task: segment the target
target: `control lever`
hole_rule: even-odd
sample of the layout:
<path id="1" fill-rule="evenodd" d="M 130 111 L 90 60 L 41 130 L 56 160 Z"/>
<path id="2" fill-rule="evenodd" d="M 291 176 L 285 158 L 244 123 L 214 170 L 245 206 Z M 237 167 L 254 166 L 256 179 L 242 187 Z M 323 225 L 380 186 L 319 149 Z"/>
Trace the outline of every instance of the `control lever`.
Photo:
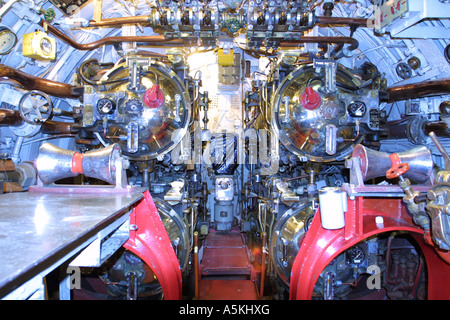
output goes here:
<path id="1" fill-rule="evenodd" d="M 445 149 L 434 132 L 430 132 L 429 135 L 433 142 L 436 146 L 439 151 L 442 155 L 444 159 L 445 166 L 445 170 L 450 170 L 450 158 Z"/>

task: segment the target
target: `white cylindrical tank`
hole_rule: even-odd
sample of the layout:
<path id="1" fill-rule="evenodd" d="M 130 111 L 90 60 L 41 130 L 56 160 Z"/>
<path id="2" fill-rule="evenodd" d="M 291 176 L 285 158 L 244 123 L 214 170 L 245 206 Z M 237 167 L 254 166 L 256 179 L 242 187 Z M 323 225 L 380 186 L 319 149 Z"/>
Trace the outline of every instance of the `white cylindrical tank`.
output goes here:
<path id="1" fill-rule="evenodd" d="M 324 187 L 319 190 L 319 197 L 320 211 L 322 227 L 326 229 L 334 230 L 343 228 L 345 225 L 345 213 L 347 210 L 347 198 L 346 193 L 337 187 Z"/>

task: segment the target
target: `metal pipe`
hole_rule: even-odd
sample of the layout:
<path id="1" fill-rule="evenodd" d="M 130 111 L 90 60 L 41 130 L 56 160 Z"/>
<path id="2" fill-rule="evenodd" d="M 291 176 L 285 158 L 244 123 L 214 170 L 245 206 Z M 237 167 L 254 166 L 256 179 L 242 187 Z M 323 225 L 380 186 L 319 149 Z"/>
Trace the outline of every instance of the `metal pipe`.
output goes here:
<path id="1" fill-rule="evenodd" d="M 260 288 L 259 297 L 261 301 L 263 299 L 264 291 L 265 274 L 266 266 L 265 266 L 267 250 L 266 245 L 267 238 L 267 234 L 268 233 L 264 232 L 262 234 L 262 247 L 261 266 L 261 271 L 260 284 Z"/>
<path id="2" fill-rule="evenodd" d="M 321 24 L 342 25 L 352 25 L 367 26 L 370 19 L 358 18 L 334 17 L 330 16 L 331 17 L 325 16 L 321 16 L 319 17 L 315 17 L 315 24 Z"/>
<path id="3" fill-rule="evenodd" d="M 355 39 L 351 37 L 333 37 L 311 36 L 309 37 L 301 37 L 300 39 L 285 41 L 286 42 L 281 42 L 279 46 L 282 47 L 295 47 L 299 44 L 306 43 L 324 43 L 328 44 L 331 43 L 335 43 L 339 44 L 344 43 L 351 44 L 348 49 L 352 51 L 353 50 L 354 50 L 359 47 L 359 42 Z"/>
<path id="4" fill-rule="evenodd" d="M 6 65 L 0 64 L 0 78 L 4 78 L 16 81 L 23 87 L 28 90 L 38 90 L 44 92 L 53 96 L 71 98 L 78 98 L 80 94 L 75 91 L 75 87 L 69 84 L 54 81 L 34 76 L 12 68 Z"/>
<path id="5" fill-rule="evenodd" d="M 22 118 L 20 117 L 20 113 L 17 111 L 12 110 L 8 109 L 0 109 L 0 125 L 17 125 L 21 123 L 22 122 Z"/>
<path id="6" fill-rule="evenodd" d="M 41 124 L 42 126 L 41 132 L 47 134 L 70 134 L 77 131 L 75 127 L 74 128 L 74 123 L 53 121 L 54 120 L 47 120 Z M 0 109 L 0 125 L 20 125 L 23 121 L 18 111 L 7 109 Z"/>
<path id="7" fill-rule="evenodd" d="M 99 21 L 91 20 L 90 19 L 88 27 L 117 27 L 122 25 L 131 24 L 147 24 L 151 22 L 151 16 L 127 16 L 129 17 L 111 18 L 103 19 Z"/>
<path id="8" fill-rule="evenodd" d="M 13 151 L 13 155 L 12 153 L 11 159 L 16 165 L 20 163 L 21 162 L 20 153 L 22 146 L 23 142 L 25 138 L 24 136 L 18 136 L 15 142 L 15 145 Z"/>
<path id="9" fill-rule="evenodd" d="M 440 141 L 434 132 L 430 132 L 429 135 L 435 145 L 440 153 L 441 153 L 444 159 L 445 165 L 445 169 L 448 170 L 450 169 L 450 158 L 445 148 Z"/>
<path id="10" fill-rule="evenodd" d="M 110 18 L 99 20 L 101 21 L 90 20 L 87 27 L 119 27 L 123 25 L 132 24 L 142 24 L 144 25 L 153 23 L 151 16 L 129 16 L 125 17 Z M 368 19 L 360 18 L 333 17 L 332 17 L 322 16 L 318 17 L 314 17 L 314 24 L 344 25 L 350 25 L 367 26 L 369 21 Z"/>
<path id="11" fill-rule="evenodd" d="M 68 122 L 63 122 L 50 120 L 46 120 L 48 121 L 43 122 L 41 132 L 45 134 L 71 134 L 77 132 L 77 124 Z"/>
<path id="12" fill-rule="evenodd" d="M 198 258 L 199 260 L 198 253 L 198 233 L 196 230 L 194 233 L 194 267 L 195 287 L 195 299 L 198 300 L 199 298 L 199 276 L 200 278 L 199 271 L 199 263 Z"/>
<path id="13" fill-rule="evenodd" d="M 164 37 L 160 35 L 152 36 L 121 36 L 107 37 L 90 43 L 82 44 L 78 43 L 56 28 L 52 25 L 45 22 L 46 21 L 41 20 L 39 24 L 50 33 L 64 42 L 76 49 L 84 51 L 97 49 L 98 48 L 107 45 L 126 42 L 141 42 L 153 44 L 155 46 L 166 46 L 183 45 L 187 44 L 182 40 L 177 39 L 175 40 L 169 40 Z"/>
<path id="14" fill-rule="evenodd" d="M 450 94 L 450 78 L 441 79 L 410 84 L 403 85 L 392 87 L 387 88 L 386 92 L 387 96 L 381 99 L 389 102 L 393 102 L 401 100 L 405 100 L 415 98 L 445 94 Z"/>
<path id="15" fill-rule="evenodd" d="M 450 134 L 448 126 L 446 122 L 442 121 L 428 121 L 423 124 L 423 130 L 426 135 L 428 135 L 432 132 L 434 132 L 437 136 L 444 137 L 450 137 Z"/>

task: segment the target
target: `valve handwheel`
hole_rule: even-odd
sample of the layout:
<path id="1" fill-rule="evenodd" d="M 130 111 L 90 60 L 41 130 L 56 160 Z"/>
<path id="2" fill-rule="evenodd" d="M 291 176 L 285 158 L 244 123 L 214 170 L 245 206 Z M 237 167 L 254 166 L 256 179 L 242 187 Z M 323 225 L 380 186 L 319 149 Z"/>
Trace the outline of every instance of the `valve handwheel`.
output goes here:
<path id="1" fill-rule="evenodd" d="M 391 179 L 398 178 L 409 170 L 409 164 L 407 163 L 399 163 L 390 168 L 386 173 L 386 177 L 387 179 Z"/>
<path id="2" fill-rule="evenodd" d="M 34 90 L 24 94 L 19 102 L 19 111 L 20 115 L 25 122 L 32 124 L 38 124 L 44 122 L 50 118 L 52 111 L 53 106 L 50 97 L 41 91 Z"/>

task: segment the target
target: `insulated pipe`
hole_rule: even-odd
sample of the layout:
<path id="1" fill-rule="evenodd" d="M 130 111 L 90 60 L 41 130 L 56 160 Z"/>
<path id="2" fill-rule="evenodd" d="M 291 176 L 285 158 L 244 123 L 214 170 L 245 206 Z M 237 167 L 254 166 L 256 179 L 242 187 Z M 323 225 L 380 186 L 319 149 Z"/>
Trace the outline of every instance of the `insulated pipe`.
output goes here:
<path id="1" fill-rule="evenodd" d="M 295 47 L 299 44 L 306 43 L 327 43 L 325 44 L 333 43 L 337 43 L 339 44 L 344 43 L 351 44 L 348 49 L 352 51 L 353 50 L 354 50 L 358 47 L 359 43 L 356 39 L 349 37 L 335 37 L 329 36 L 331 37 L 323 36 L 325 37 L 319 36 L 312 36 L 308 37 L 301 37 L 300 39 L 285 41 L 286 42 L 281 42 L 279 46 L 282 47 Z"/>
<path id="2" fill-rule="evenodd" d="M 28 90 L 38 90 L 46 93 L 53 96 L 69 98 L 78 98 L 79 94 L 75 92 L 75 87 L 69 84 L 54 81 L 34 76 L 23 72 L 2 64 L 0 64 L 0 78 L 4 78 L 18 82 L 22 87 Z"/>
<path id="3" fill-rule="evenodd" d="M 438 95 L 450 94 L 450 78 L 428 81 L 417 83 L 403 85 L 392 87 L 387 88 L 386 92 L 387 96 L 382 99 L 388 102 L 392 102 L 396 101 L 429 96 Z"/>
<path id="4" fill-rule="evenodd" d="M 169 40 L 164 37 L 160 35 L 154 36 L 123 36 L 107 37 L 90 43 L 82 44 L 78 43 L 56 28 L 52 25 L 45 22 L 46 21 L 41 20 L 39 24 L 50 33 L 61 40 L 74 48 L 82 51 L 93 50 L 103 46 L 108 45 L 119 43 L 128 42 L 141 42 L 150 43 L 154 45 L 160 46 L 171 45 L 169 46 L 178 45 L 185 45 L 186 43 L 181 40 Z"/>

